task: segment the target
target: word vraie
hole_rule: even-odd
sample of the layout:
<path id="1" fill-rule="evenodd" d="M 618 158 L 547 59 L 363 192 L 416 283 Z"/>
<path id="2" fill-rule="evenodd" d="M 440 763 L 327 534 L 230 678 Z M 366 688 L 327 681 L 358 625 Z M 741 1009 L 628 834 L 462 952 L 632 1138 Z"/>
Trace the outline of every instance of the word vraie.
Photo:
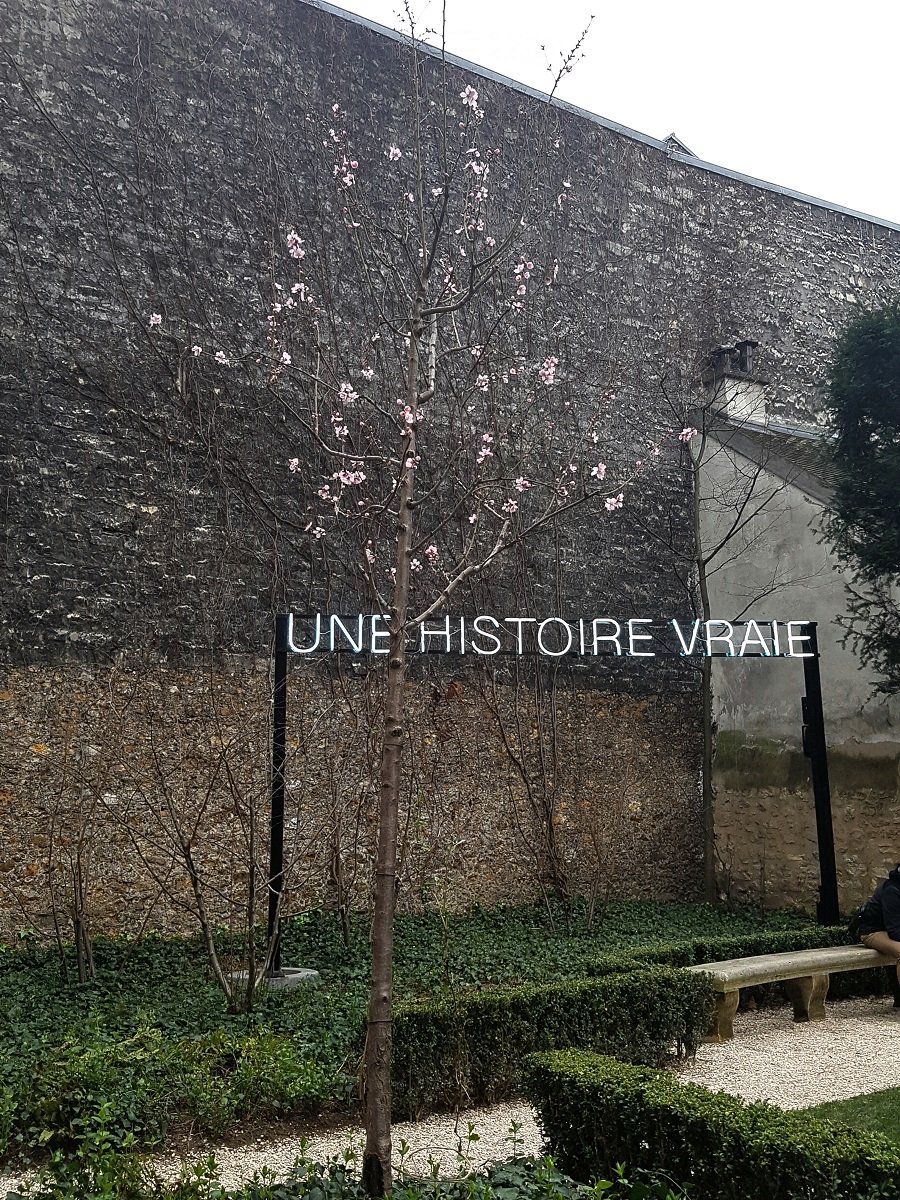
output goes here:
<path id="1" fill-rule="evenodd" d="M 409 627 L 406 646 L 411 652 L 487 656 L 499 654 L 590 657 L 606 655 L 646 658 L 673 654 L 692 657 L 756 657 L 813 658 L 803 621 L 759 621 L 733 622 L 717 619 L 683 622 L 676 619 L 635 618 L 619 620 L 608 617 L 565 619 L 561 617 L 500 617 L 485 614 L 473 616 L 448 616 Z M 387 655 L 390 632 L 389 617 L 384 614 L 357 614 L 351 617 L 318 613 L 306 617 L 288 616 L 286 651 L 301 654 L 336 652 L 378 655 Z"/>

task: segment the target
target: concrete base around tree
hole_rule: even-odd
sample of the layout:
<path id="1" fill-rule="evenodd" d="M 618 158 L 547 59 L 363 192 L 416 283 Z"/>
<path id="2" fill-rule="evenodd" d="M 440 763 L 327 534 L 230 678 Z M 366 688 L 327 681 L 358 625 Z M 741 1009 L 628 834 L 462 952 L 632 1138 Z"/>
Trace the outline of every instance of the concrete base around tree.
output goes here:
<path id="1" fill-rule="evenodd" d="M 309 968 L 283 967 L 280 971 L 265 978 L 261 985 L 276 989 L 293 989 L 301 986 L 318 987 L 321 983 L 321 977 L 318 971 Z M 247 971 L 236 971 L 229 974 L 229 979 L 237 983 L 246 983 L 247 977 Z"/>

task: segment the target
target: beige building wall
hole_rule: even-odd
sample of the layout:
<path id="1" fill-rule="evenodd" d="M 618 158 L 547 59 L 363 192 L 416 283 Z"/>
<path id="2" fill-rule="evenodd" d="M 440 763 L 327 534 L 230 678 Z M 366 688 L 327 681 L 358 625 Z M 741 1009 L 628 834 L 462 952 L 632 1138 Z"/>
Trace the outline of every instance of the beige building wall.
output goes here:
<path id="1" fill-rule="evenodd" d="M 723 564 L 709 579 L 714 616 L 817 621 L 840 899 L 844 911 L 863 899 L 888 867 L 900 860 L 900 701 L 879 696 L 873 690 L 874 679 L 843 640 L 837 618 L 846 611 L 845 579 L 818 533 L 823 505 L 810 499 L 798 485 L 749 463 L 739 455 L 723 452 L 708 459 L 706 485 L 721 497 L 742 492 L 752 479 L 760 513 L 721 555 Z M 819 875 L 815 821 L 808 761 L 801 752 L 801 699 L 804 690 L 802 662 L 795 660 L 716 660 L 713 665 L 714 710 L 717 726 L 715 831 L 721 890 L 731 897 L 812 908 L 817 900 Z M 707 546 L 723 532 L 733 505 L 706 506 L 702 533 Z"/>

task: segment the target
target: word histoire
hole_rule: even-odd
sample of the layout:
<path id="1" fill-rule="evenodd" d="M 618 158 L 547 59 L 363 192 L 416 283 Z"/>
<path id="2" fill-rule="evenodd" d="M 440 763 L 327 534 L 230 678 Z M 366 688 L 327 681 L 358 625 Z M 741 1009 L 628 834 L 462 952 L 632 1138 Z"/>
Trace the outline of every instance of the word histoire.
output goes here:
<path id="1" fill-rule="evenodd" d="M 536 654 L 550 657 L 614 655 L 639 658 L 655 657 L 658 652 L 700 657 L 815 657 L 802 621 L 762 621 L 730 622 L 722 619 L 694 620 L 635 618 L 620 621 L 609 617 L 566 620 L 560 617 L 498 617 L 484 614 L 475 616 L 450 616 L 432 619 L 410 627 L 407 637 L 407 649 L 422 653 L 473 654 L 479 656 Z M 379 613 L 342 616 L 317 613 L 304 618 L 288 614 L 286 651 L 301 654 L 328 652 L 387 655 L 390 634 L 389 617 Z"/>

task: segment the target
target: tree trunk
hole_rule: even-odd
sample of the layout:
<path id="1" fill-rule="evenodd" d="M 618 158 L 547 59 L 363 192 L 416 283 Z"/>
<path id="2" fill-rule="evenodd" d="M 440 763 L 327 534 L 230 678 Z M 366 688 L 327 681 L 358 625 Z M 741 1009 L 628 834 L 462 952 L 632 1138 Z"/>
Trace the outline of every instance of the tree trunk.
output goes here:
<path id="1" fill-rule="evenodd" d="M 712 660 L 704 655 L 701 668 L 701 708 L 702 730 L 701 787 L 704 887 L 704 897 L 707 902 L 715 902 L 718 894 L 716 874 L 714 811 L 714 791 L 712 777 L 714 746 L 712 682 Z M 701 470 L 706 441 L 705 435 L 698 455 L 692 455 L 693 511 L 694 540 L 696 557 L 697 582 L 701 616 L 704 621 L 710 620 L 710 604 L 707 573 L 707 562 L 703 550 L 701 519 Z"/>
<path id="2" fill-rule="evenodd" d="M 712 693 L 712 659 L 703 657 L 701 681 L 703 735 L 702 758 L 702 803 L 704 854 L 704 897 L 710 904 L 718 899 L 716 869 L 714 813 L 714 791 L 712 777 L 714 754 L 714 739 Z"/>
<path id="3" fill-rule="evenodd" d="M 392 595 L 387 683 L 385 697 L 372 932 L 372 966 L 365 1055 L 365 1106 L 366 1146 L 363 1159 L 362 1181 L 368 1196 L 382 1196 L 391 1189 L 391 1088 L 393 932 L 398 844 L 398 816 L 404 723 L 406 664 L 406 626 L 410 585 L 410 554 L 413 543 L 413 493 L 416 428 L 414 419 L 408 427 L 401 452 L 395 573 Z M 418 404 L 419 376 L 419 349 L 423 331 L 421 297 L 417 300 L 410 331 L 405 401 L 415 418 Z"/>

